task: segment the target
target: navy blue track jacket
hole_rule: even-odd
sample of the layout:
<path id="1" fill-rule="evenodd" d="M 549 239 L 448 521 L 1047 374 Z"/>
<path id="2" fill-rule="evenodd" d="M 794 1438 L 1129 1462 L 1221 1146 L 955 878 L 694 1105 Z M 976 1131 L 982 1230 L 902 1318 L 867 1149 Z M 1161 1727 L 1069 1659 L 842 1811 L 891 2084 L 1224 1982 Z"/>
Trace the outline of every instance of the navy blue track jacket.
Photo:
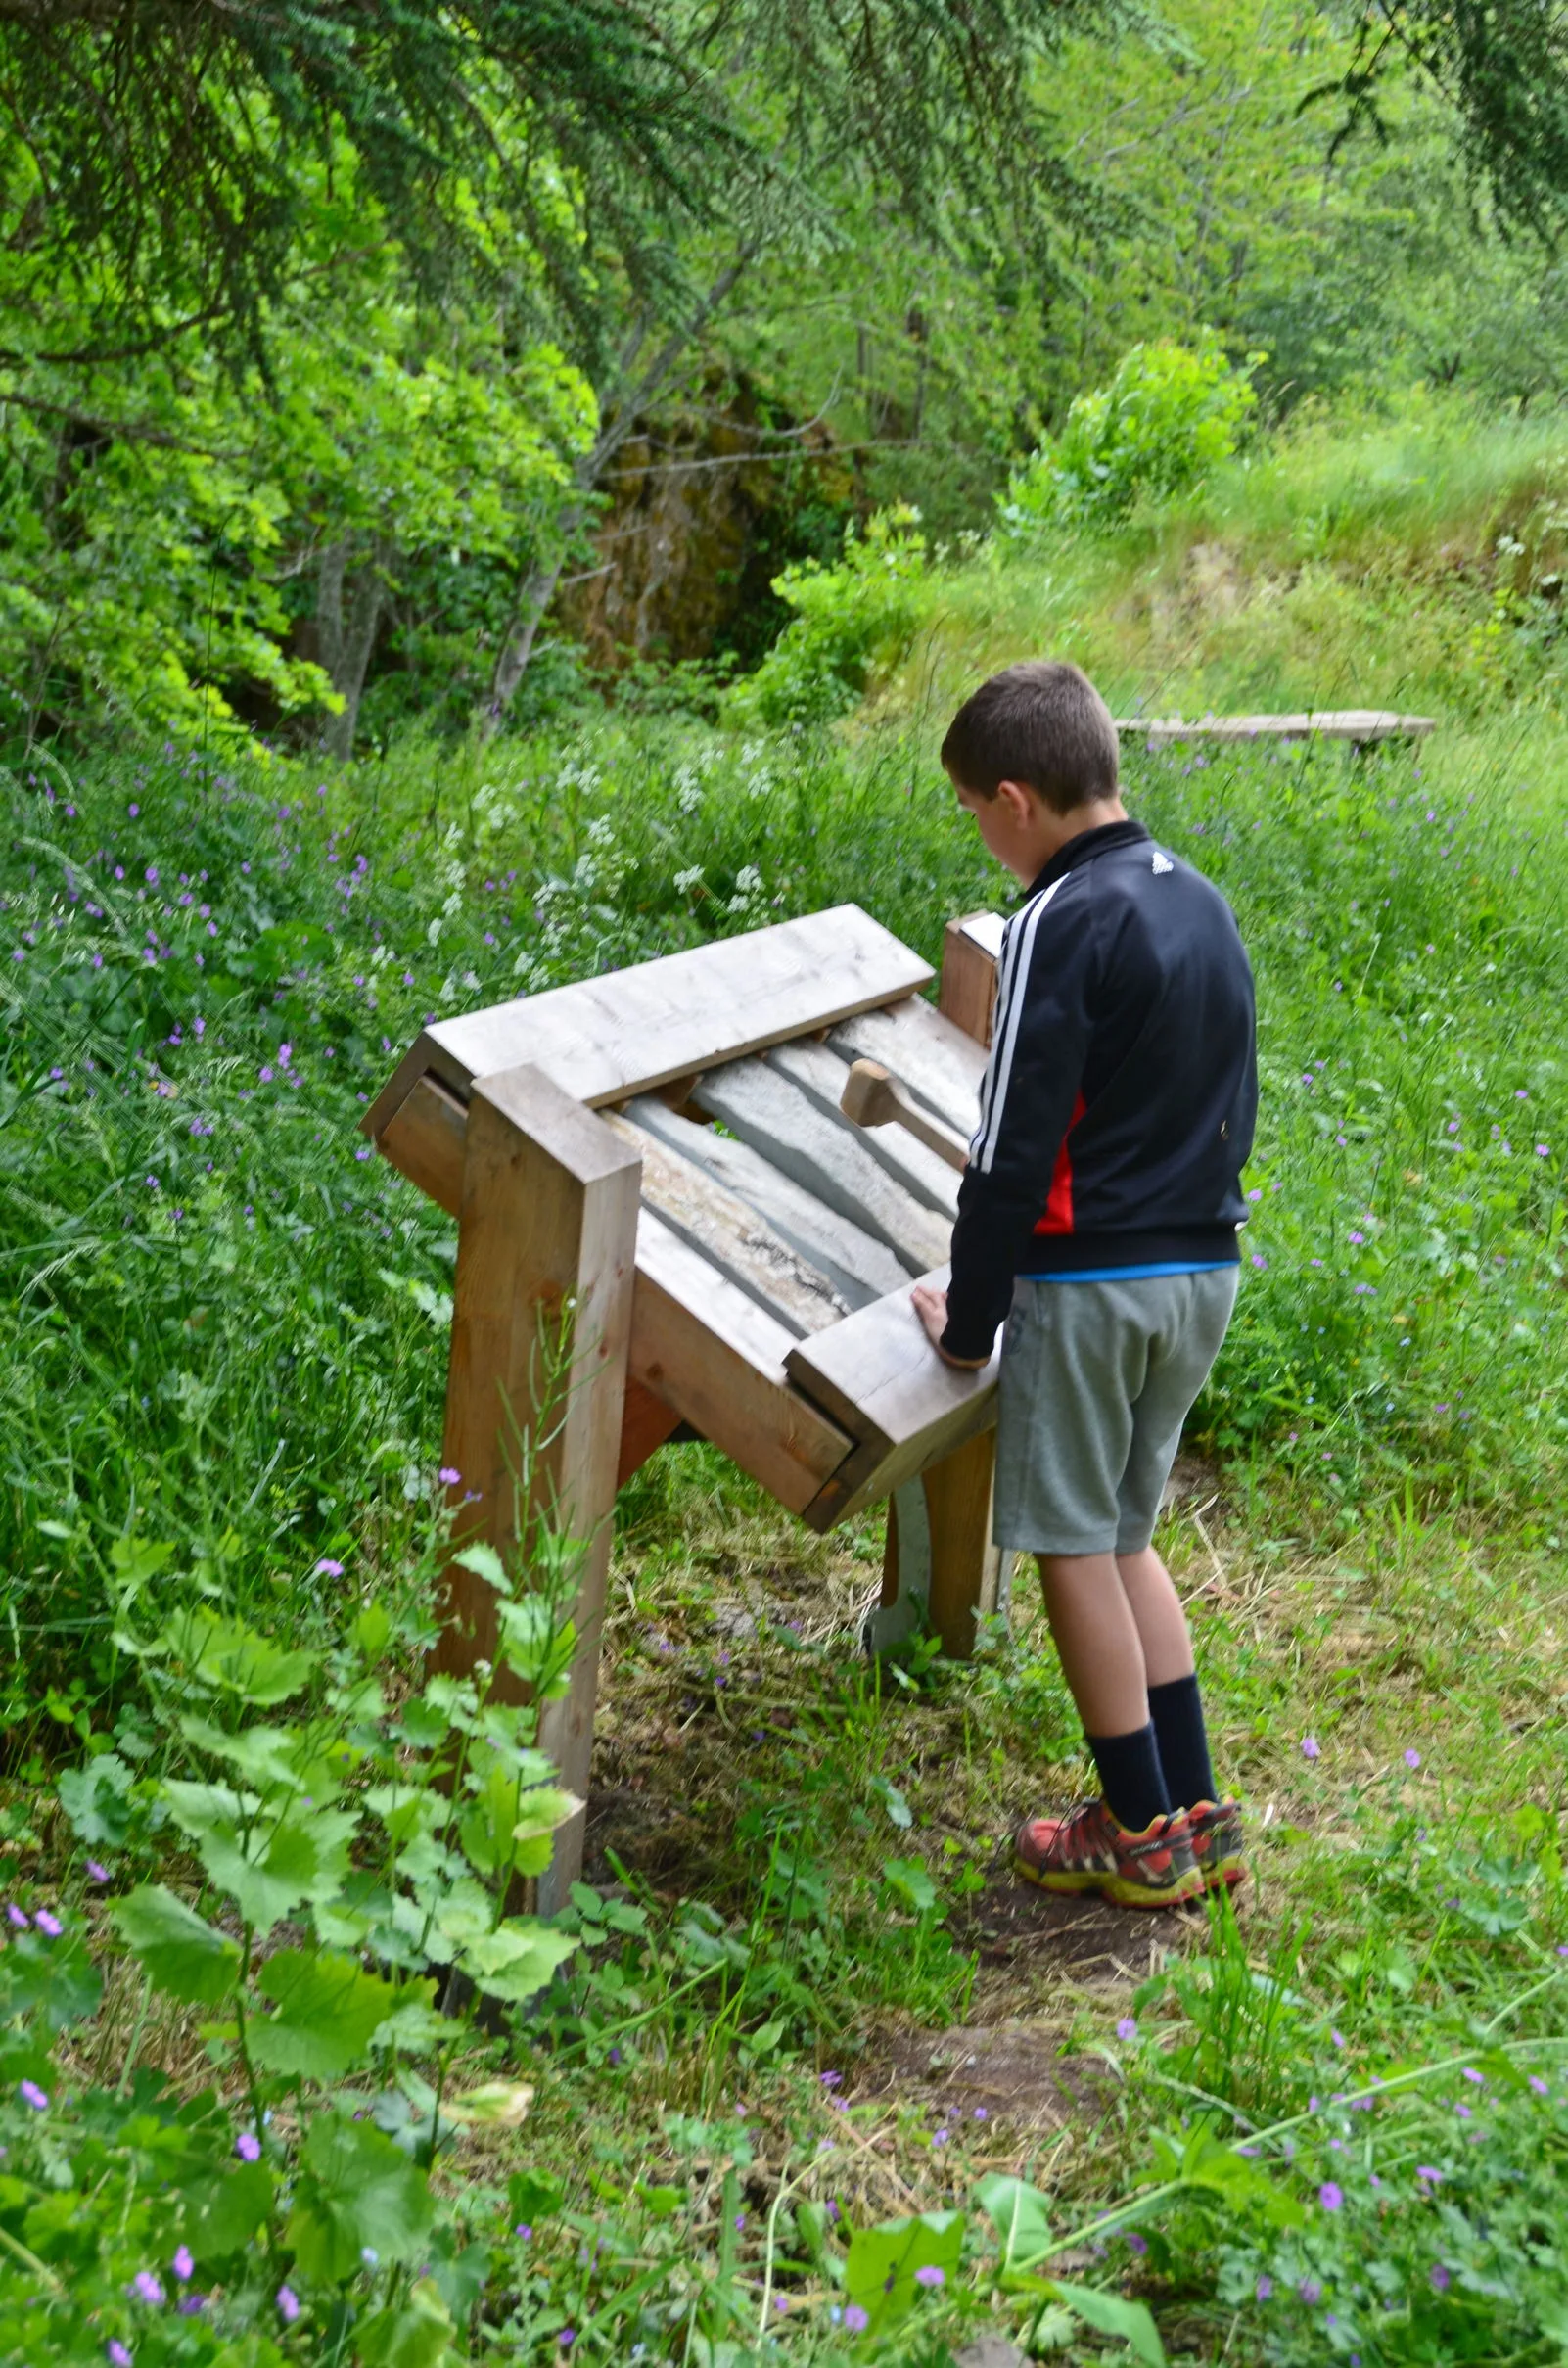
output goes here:
<path id="1" fill-rule="evenodd" d="M 1237 1228 L 1247 1211 L 1238 1181 L 1252 1144 L 1257 1105 L 1254 989 L 1248 959 L 1226 900 L 1200 874 L 1157 846 L 1141 823 L 1128 818 L 1084 833 L 1067 843 L 1039 875 L 1003 934 L 992 1044 L 954 1229 L 945 1348 L 956 1358 L 986 1357 L 1010 1304 L 1015 1277 L 1237 1262 Z"/>

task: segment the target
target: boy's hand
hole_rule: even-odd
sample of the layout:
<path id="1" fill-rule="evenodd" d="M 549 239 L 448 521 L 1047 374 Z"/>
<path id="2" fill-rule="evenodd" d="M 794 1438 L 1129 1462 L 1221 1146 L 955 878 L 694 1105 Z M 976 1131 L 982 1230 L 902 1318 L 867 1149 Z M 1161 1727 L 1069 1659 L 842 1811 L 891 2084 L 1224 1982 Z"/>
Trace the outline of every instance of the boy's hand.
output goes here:
<path id="1" fill-rule="evenodd" d="M 933 1347 L 945 1363 L 958 1370 L 978 1370 L 990 1362 L 989 1358 L 962 1359 L 951 1356 L 942 1346 L 942 1337 L 947 1323 L 947 1300 L 945 1292 L 924 1284 L 915 1286 L 911 1293 L 912 1304 Z"/>

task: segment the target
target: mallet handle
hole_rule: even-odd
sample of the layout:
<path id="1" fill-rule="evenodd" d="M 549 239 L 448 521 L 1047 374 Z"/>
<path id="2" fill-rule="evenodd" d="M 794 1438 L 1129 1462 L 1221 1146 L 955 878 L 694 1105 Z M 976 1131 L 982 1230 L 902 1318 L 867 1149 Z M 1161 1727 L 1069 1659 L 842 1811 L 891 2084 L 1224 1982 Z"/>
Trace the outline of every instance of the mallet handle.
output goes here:
<path id="1" fill-rule="evenodd" d="M 951 1167 L 961 1171 L 967 1166 L 968 1145 L 961 1137 L 918 1108 L 901 1086 L 881 1064 L 859 1059 L 852 1065 L 841 1098 L 841 1111 L 859 1127 L 898 1123 Z"/>

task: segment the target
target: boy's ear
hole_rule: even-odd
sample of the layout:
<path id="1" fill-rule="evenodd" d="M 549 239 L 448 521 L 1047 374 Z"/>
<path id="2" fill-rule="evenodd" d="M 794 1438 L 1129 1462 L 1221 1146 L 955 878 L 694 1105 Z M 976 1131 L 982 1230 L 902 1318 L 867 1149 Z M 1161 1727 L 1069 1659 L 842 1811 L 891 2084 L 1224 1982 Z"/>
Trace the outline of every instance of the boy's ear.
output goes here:
<path id="1" fill-rule="evenodd" d="M 1011 817 L 1020 824 L 1026 824 L 1033 818 L 1038 803 L 1037 793 L 1027 784 L 1011 779 L 1003 779 L 996 785 L 995 800 L 1004 804 Z"/>

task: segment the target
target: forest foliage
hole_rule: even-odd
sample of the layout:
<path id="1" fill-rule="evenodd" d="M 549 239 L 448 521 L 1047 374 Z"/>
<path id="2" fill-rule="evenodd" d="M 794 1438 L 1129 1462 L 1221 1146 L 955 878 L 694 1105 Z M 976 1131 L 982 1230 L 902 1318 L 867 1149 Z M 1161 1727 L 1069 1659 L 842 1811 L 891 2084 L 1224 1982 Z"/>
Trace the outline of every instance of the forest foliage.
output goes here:
<path id="1" fill-rule="evenodd" d="M 1316 393 L 1427 378 L 1522 403 L 1554 395 L 1568 366 L 1568 309 L 1550 233 L 1562 81 L 1555 34 L 1477 46 L 1474 20 L 1539 13 L 1424 6 L 1345 23 L 1333 12 L 1183 0 L 1160 13 L 1111 0 L 925 0 L 917 11 L 732 0 L 724 8 L 556 9 L 544 0 L 479 0 L 448 10 L 302 6 L 160 12 L 133 0 L 93 11 L 21 0 L 0 12 L 0 86 L 13 126 L 0 176 L 0 666 L 13 747 L 141 728 L 210 746 L 263 738 L 346 756 L 414 713 L 490 728 L 572 691 L 573 664 L 531 665 L 560 581 L 601 564 L 591 539 L 627 439 L 680 407 L 723 417 L 738 387 L 759 390 L 772 428 L 757 447 L 796 502 L 820 500 L 797 466 L 807 426 L 845 459 L 830 517 L 802 523 L 795 557 L 901 501 L 943 541 L 987 522 L 994 495 L 1133 347 L 1264 354 L 1253 383 L 1270 417 Z"/>

